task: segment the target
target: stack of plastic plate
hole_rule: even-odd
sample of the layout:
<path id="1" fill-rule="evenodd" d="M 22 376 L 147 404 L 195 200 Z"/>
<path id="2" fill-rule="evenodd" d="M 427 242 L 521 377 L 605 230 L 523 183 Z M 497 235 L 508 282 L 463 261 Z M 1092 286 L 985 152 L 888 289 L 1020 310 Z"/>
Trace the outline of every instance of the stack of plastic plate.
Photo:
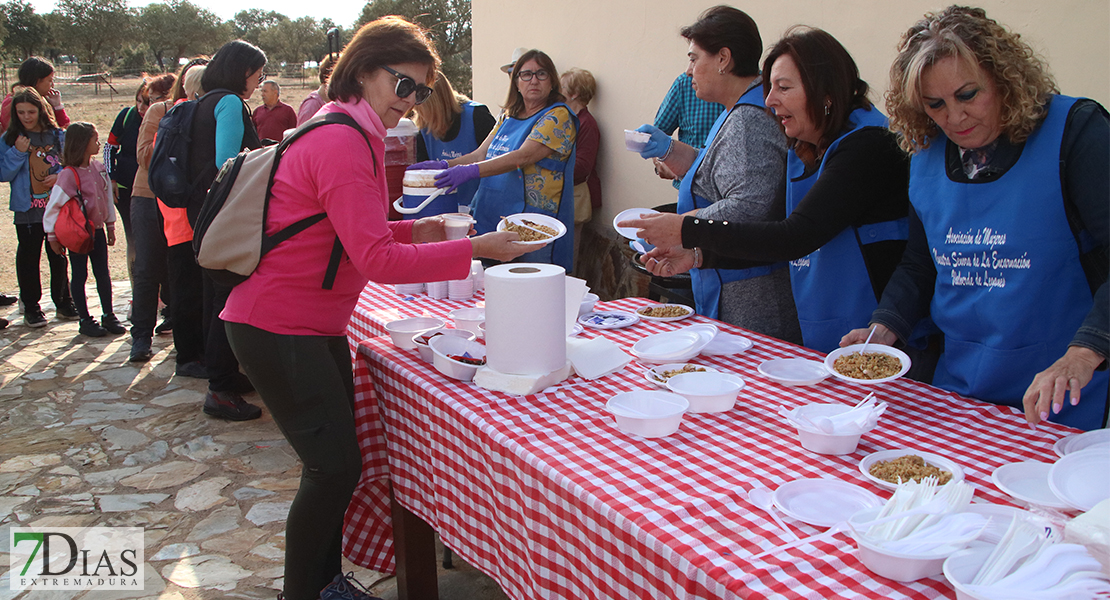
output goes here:
<path id="1" fill-rule="evenodd" d="M 701 350 L 709 344 L 718 333 L 718 329 L 712 325 L 696 325 L 677 330 L 648 336 L 635 343 L 631 349 L 631 354 L 642 362 L 654 364 L 660 364 L 684 362 L 698 355 Z"/>
<path id="2" fill-rule="evenodd" d="M 429 282 L 425 284 L 427 295 L 434 299 L 444 299 L 448 298 L 449 291 L 448 290 L 448 281 L 440 281 L 438 282 Z"/>
<path id="3" fill-rule="evenodd" d="M 454 280 L 448 281 L 448 296 L 450 300 L 457 301 L 461 301 L 466 300 L 472 297 L 475 291 L 473 278 L 469 277 L 461 280 Z"/>
<path id="4" fill-rule="evenodd" d="M 397 294 L 405 296 L 410 295 L 417 295 L 423 293 L 424 289 L 424 283 L 413 283 L 411 284 L 397 284 L 394 286 Z"/>

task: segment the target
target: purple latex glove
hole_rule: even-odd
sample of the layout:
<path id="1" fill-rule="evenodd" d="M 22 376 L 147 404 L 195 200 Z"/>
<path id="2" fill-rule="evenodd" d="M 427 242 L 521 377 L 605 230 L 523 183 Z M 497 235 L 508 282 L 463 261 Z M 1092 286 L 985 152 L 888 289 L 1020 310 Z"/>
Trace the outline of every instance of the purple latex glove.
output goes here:
<path id="1" fill-rule="evenodd" d="M 429 160 L 416 163 L 406 168 L 406 171 L 417 170 L 441 170 L 449 168 L 446 160 Z"/>
<path id="2" fill-rule="evenodd" d="M 436 175 L 435 181 L 438 188 L 448 188 L 447 193 L 454 191 L 455 189 L 469 181 L 480 178 L 479 167 L 476 163 L 451 167 Z"/>

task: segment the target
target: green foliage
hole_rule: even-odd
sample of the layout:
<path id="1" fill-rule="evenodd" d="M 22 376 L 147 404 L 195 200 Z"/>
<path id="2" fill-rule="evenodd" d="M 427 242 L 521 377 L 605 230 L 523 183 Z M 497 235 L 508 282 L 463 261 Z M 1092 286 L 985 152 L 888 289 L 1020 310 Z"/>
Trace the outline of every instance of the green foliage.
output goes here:
<path id="1" fill-rule="evenodd" d="M 234 16 L 232 24 L 235 37 L 261 47 L 261 37 L 263 32 L 277 25 L 281 22 L 290 20 L 286 16 L 276 12 L 253 8 L 241 11 Z"/>
<path id="2" fill-rule="evenodd" d="M 215 14 L 186 0 L 172 0 L 165 3 L 152 3 L 143 9 L 138 19 L 137 35 L 139 40 L 146 43 L 161 71 L 176 70 L 179 58 L 197 54 L 209 54 L 227 39 L 227 30 Z"/>
<path id="3" fill-rule="evenodd" d="M 373 0 L 366 4 L 356 25 L 356 29 L 364 24 L 384 16 L 397 15 L 419 24 L 428 30 L 435 43 L 443 63 L 441 69 L 457 90 L 468 95 L 472 93 L 471 47 L 472 43 L 471 12 L 471 0 Z"/>
<path id="4" fill-rule="evenodd" d="M 295 20 L 285 19 L 262 31 L 260 35 L 260 47 L 266 52 L 270 66 L 267 71 L 274 71 L 274 67 L 280 63 L 295 64 L 299 66 L 306 60 L 311 58 L 310 50 L 326 35 L 326 30 L 321 28 L 315 19 L 310 17 L 303 17 Z"/>
<path id="5" fill-rule="evenodd" d="M 39 48 L 45 45 L 49 34 L 49 29 L 46 21 L 42 16 L 35 13 L 34 9 L 29 3 L 19 0 L 14 0 L 0 7 L 4 14 L 3 27 L 6 31 L 3 44 L 4 50 L 10 54 L 17 55 L 22 59 L 29 58 Z"/>
<path id="6" fill-rule="evenodd" d="M 133 15 L 125 0 L 59 0 L 56 12 L 63 17 L 57 37 L 62 49 L 69 50 L 80 57 L 83 62 L 96 64 L 105 59 L 109 62 L 129 37 Z"/>

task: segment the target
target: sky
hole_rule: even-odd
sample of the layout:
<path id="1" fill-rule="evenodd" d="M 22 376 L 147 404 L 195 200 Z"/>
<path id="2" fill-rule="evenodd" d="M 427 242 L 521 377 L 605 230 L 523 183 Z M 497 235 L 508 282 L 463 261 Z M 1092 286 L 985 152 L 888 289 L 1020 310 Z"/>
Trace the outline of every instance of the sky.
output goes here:
<path id="1" fill-rule="evenodd" d="M 329 17 L 342 27 L 349 28 L 357 19 L 366 3 L 366 0 L 326 0 L 318 5 L 304 0 L 190 0 L 196 5 L 211 11 L 225 21 L 232 19 L 237 12 L 251 8 L 262 8 L 275 11 L 294 19 L 305 16 L 310 16 L 319 19 Z M 36 12 L 42 14 L 52 12 L 55 8 L 56 0 L 29 0 Z M 151 0 L 128 0 L 128 5 L 133 8 L 139 8 L 151 3 Z"/>

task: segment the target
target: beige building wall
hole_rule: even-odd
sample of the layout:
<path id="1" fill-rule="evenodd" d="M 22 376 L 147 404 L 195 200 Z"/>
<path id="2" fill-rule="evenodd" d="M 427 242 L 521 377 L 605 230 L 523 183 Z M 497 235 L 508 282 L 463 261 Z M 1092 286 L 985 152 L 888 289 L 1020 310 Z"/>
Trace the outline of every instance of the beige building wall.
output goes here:
<path id="1" fill-rule="evenodd" d="M 507 97 L 508 77 L 497 68 L 509 60 L 514 47 L 538 48 L 548 53 L 560 70 L 575 66 L 591 70 L 598 82 L 598 94 L 590 107 L 601 128 L 600 172 L 605 206 L 594 221 L 610 222 L 619 211 L 632 207 L 647 207 L 675 201 L 677 190 L 654 175 L 651 162 L 623 149 L 623 130 L 652 122 L 659 104 L 675 77 L 686 68 L 687 43 L 677 34 L 680 28 L 695 21 L 701 11 L 720 2 L 701 0 L 535 0 L 528 2 L 497 0 L 472 0 L 474 99 L 489 105 L 494 114 Z M 1021 34 L 1048 62 L 1063 93 L 1091 97 L 1110 107 L 1110 2 L 1104 0 L 985 0 L 978 3 L 988 15 Z M 852 53 L 872 91 L 872 99 L 880 104 L 887 85 L 888 70 L 900 35 L 926 12 L 940 10 L 949 3 L 918 0 L 738 0 L 730 3 L 751 15 L 757 21 L 766 48 L 775 42 L 788 27 L 799 23 L 823 28 L 832 34 Z"/>

